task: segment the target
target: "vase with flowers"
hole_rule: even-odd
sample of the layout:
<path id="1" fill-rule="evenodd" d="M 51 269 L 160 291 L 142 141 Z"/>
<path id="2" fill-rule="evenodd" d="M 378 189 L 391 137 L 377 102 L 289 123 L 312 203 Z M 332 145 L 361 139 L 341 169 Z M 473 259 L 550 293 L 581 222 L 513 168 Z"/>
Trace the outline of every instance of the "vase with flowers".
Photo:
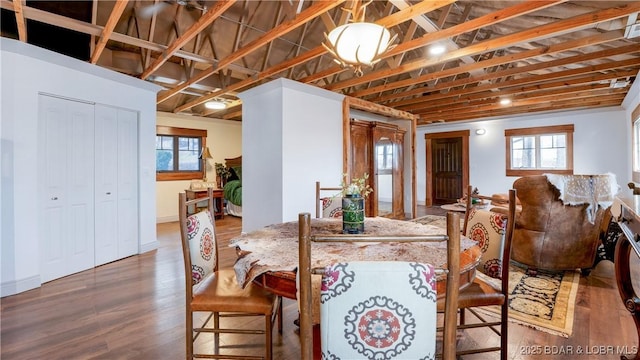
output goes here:
<path id="1" fill-rule="evenodd" d="M 365 173 L 361 178 L 353 178 L 349 183 L 347 174 L 343 174 L 343 179 L 341 184 L 342 188 L 342 203 L 343 225 L 343 233 L 348 234 L 356 234 L 364 232 L 364 220 L 365 216 L 364 203 L 366 197 L 373 189 L 367 184 L 368 174 Z"/>

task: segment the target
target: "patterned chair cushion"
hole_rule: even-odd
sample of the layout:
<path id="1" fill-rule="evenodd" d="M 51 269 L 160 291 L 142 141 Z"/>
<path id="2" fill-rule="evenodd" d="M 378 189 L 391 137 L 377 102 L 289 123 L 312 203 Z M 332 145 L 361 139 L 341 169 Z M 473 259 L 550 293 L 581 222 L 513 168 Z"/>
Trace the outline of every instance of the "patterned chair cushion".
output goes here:
<path id="1" fill-rule="evenodd" d="M 342 218 L 342 196 L 335 196 L 333 197 L 323 197 L 319 199 L 322 203 L 322 218 Z"/>
<path id="2" fill-rule="evenodd" d="M 322 359 L 354 359 L 358 358 L 379 359 L 434 359 L 436 343 L 436 278 L 433 266 L 419 263 L 397 262 L 353 262 L 334 264 L 326 268 L 322 281 L 320 304 Z"/>
<path id="3" fill-rule="evenodd" d="M 193 284 L 196 285 L 213 272 L 217 261 L 216 256 L 216 243 L 213 220 L 209 211 L 205 210 L 187 217 L 187 235 L 189 243 L 190 256 L 192 265 L 192 274 Z"/>
<path id="4" fill-rule="evenodd" d="M 482 255 L 479 263 L 476 269 L 493 278 L 501 278 L 502 256 L 507 222 L 507 218 L 504 214 L 473 208 L 468 216 L 466 236 L 471 239 L 477 241 L 479 246 L 482 251 Z"/>

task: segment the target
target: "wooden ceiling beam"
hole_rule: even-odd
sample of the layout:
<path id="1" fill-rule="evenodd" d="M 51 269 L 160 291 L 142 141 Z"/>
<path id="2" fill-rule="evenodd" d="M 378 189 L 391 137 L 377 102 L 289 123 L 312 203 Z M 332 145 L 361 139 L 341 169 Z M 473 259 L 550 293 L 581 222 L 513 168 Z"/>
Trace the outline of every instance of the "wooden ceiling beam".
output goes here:
<path id="1" fill-rule="evenodd" d="M 597 23 L 622 17 L 640 11 L 640 2 L 635 2 L 616 7 L 597 11 L 572 17 L 510 34 L 476 43 L 451 52 L 437 58 L 416 60 L 410 63 L 404 64 L 395 69 L 385 69 L 329 85 L 324 89 L 336 90 L 408 72 L 423 67 L 431 66 L 442 62 L 454 60 L 463 57 L 487 52 L 521 43 L 527 43 L 538 39 L 563 33 Z M 387 53 L 389 57 L 399 49 L 402 44 Z M 541 3 L 538 1 L 521 3 L 521 5 Z M 457 26 L 460 26 L 473 23 L 476 19 Z"/>
<path id="2" fill-rule="evenodd" d="M 410 20 L 414 17 L 437 9 L 440 7 L 447 5 L 457 0 L 448 0 L 444 1 L 423 1 L 417 4 L 399 11 L 385 18 L 375 21 L 376 24 L 384 26 L 387 28 L 397 25 Z M 340 66 L 333 66 L 323 71 L 298 80 L 299 81 L 305 83 L 312 83 L 343 71 L 346 70 Z M 402 55 L 403 52 L 397 53 Z M 385 58 L 390 56 L 385 56 Z"/>
<path id="3" fill-rule="evenodd" d="M 293 59 L 287 60 L 268 69 L 249 79 L 246 79 L 231 86 L 227 89 L 221 90 L 193 100 L 175 109 L 174 112 L 180 112 L 205 102 L 213 98 L 221 95 L 225 93 L 225 90 L 232 91 L 238 90 L 244 87 L 265 79 L 288 69 L 294 66 L 304 63 L 313 59 L 326 53 L 326 49 L 321 45 L 320 45 Z M 413 6 L 393 14 L 394 18 L 392 23 L 385 18 L 378 20 L 387 23 L 395 24 L 395 21 L 401 21 L 401 17 L 396 16 L 400 13 L 409 14 L 415 11 Z M 423 9 L 424 3 L 430 3 L 425 1 L 416 5 Z"/>
<path id="4" fill-rule="evenodd" d="M 554 1 L 531 1 L 509 7 L 477 18 L 433 33 L 428 33 L 419 38 L 406 42 L 400 44 L 391 50 L 383 54 L 383 58 L 394 56 L 403 53 L 422 47 L 441 40 L 450 38 L 476 29 L 494 24 L 519 16 L 554 5 L 567 0 L 558 0 Z M 356 83 L 344 86 L 340 82 L 337 88 L 332 85 L 326 86 L 325 89 L 332 90 L 341 89 L 348 86 L 356 85 L 363 82 L 356 82 Z M 317 77 L 310 77 L 307 79 L 302 79 L 301 81 L 309 83 L 320 79 Z M 335 66 L 333 69 L 340 73 L 343 69 Z M 377 80 L 373 76 L 371 80 Z M 403 9 L 399 13 L 408 9 Z M 378 74 L 378 72 L 372 74 Z"/>
<path id="5" fill-rule="evenodd" d="M 433 100 L 429 101 L 430 109 L 434 110 L 449 107 L 453 104 L 466 104 L 481 101 L 496 101 L 497 98 L 525 98 L 541 96 L 560 95 L 586 91 L 594 91 L 602 89 L 610 89 L 609 83 L 589 83 L 584 85 L 581 84 L 569 86 L 564 85 L 553 88 L 541 90 L 538 88 L 516 88 L 494 92 L 489 91 L 456 98 L 455 100 L 449 99 Z"/>
<path id="6" fill-rule="evenodd" d="M 95 36 L 99 36 L 103 32 L 103 27 L 98 25 L 93 24 L 56 14 L 30 7 L 23 7 L 25 19 L 32 20 Z M 111 35 L 111 40 L 161 53 L 168 47 L 154 42 L 125 35 L 114 31 Z M 181 58 L 195 61 L 207 64 L 216 64 L 218 60 L 185 51 L 179 50 L 174 55 Z M 244 68 L 234 64 L 228 65 L 233 70 L 244 74 L 253 75 L 258 71 Z M 8 0 L 0 0 L 0 8 L 5 10 L 14 11 L 14 6 L 12 2 Z"/>
<path id="7" fill-rule="evenodd" d="M 518 107 L 546 103 L 556 103 L 560 101 L 569 101 L 564 96 L 570 93 L 566 92 L 560 94 L 530 97 L 526 98 L 513 98 L 512 103 L 507 106 L 499 104 L 499 98 L 494 98 L 472 103 L 456 103 L 449 106 L 444 106 L 424 112 L 419 112 L 420 116 L 430 117 L 453 112 L 457 115 L 502 109 L 510 107 Z M 596 90 L 571 93 L 571 100 L 586 99 L 596 97 L 618 97 L 625 94 L 625 89 L 618 89 L 604 88 Z"/>
<path id="8" fill-rule="evenodd" d="M 482 76 L 476 77 L 471 77 L 445 82 L 429 88 L 424 87 L 405 92 L 402 96 L 407 96 L 420 95 L 429 92 L 439 91 L 455 87 L 463 86 L 481 82 L 481 81 L 498 79 L 512 75 L 520 75 L 525 74 L 539 70 L 547 70 L 566 65 L 576 63 L 583 63 L 587 61 L 594 60 L 617 55 L 638 52 L 638 45 L 635 44 L 579 55 L 546 62 L 542 62 L 526 66 L 506 68 L 508 69 L 488 73 Z M 421 102 L 420 96 L 390 103 L 390 106 L 404 106 L 414 103 Z M 556 72 L 548 74 L 556 74 L 560 75 L 563 72 Z M 568 70 L 569 71 L 576 71 L 576 69 Z M 376 102 L 381 101 L 377 98 Z"/>
<path id="9" fill-rule="evenodd" d="M 159 69 L 161 65 L 165 62 L 177 51 L 199 34 L 231 6 L 235 3 L 236 0 L 222 0 L 217 2 L 177 39 L 169 45 L 155 61 L 147 68 L 146 68 L 139 78 L 146 79 L 154 72 Z"/>
<path id="10" fill-rule="evenodd" d="M 269 31 L 259 38 L 221 60 L 216 66 L 212 66 L 192 78 L 162 94 L 158 99 L 159 103 L 187 88 L 191 85 L 200 81 L 211 75 L 215 72 L 225 67 L 249 54 L 280 36 L 287 33 L 309 21 L 323 13 L 337 6 L 345 0 L 332 0 L 319 2 L 304 10 L 294 19 L 282 23 Z"/>
<path id="11" fill-rule="evenodd" d="M 18 36 L 19 40 L 26 43 L 27 42 L 26 21 L 24 17 L 23 10 L 23 5 L 22 0 L 13 0 L 15 17 L 16 19 L 16 23 L 18 32 Z"/>
<path id="12" fill-rule="evenodd" d="M 531 105 L 497 111 L 482 111 L 472 114 L 458 115 L 453 112 L 437 117 L 430 118 L 420 117 L 417 123 L 419 125 L 427 125 L 436 122 L 444 122 L 446 123 L 458 121 L 465 121 L 471 119 L 489 119 L 499 117 L 503 118 L 510 115 L 518 115 L 541 112 L 553 112 L 567 110 L 567 109 L 576 110 L 580 108 L 591 108 L 619 106 L 623 96 L 618 97 L 605 100 L 601 98 L 596 97 L 587 101 L 576 102 L 566 101 L 559 102 L 548 105 L 543 104 Z"/>
<path id="13" fill-rule="evenodd" d="M 624 37 L 624 33 L 621 29 L 565 42 L 545 47 L 539 47 L 535 49 L 524 51 L 520 53 L 495 57 L 472 64 L 463 64 L 454 68 L 443 70 L 437 73 L 429 73 L 415 79 L 404 80 L 355 92 L 348 95 L 360 97 L 380 92 L 417 84 L 446 77 L 469 72 L 477 68 L 487 68 L 521 60 L 527 59 L 542 55 L 547 55 L 563 51 L 571 50 L 586 46 L 599 44 L 620 39 Z M 368 100 L 372 101 L 385 101 L 400 97 L 394 94 L 391 94 Z"/>
<path id="14" fill-rule="evenodd" d="M 594 72 L 610 70 L 623 67 L 627 67 L 631 64 L 640 65 L 640 58 L 636 58 L 628 60 L 612 62 L 610 63 L 586 67 L 582 69 L 572 69 L 550 74 L 531 76 L 521 79 L 511 80 L 500 84 L 501 88 L 507 91 L 512 88 L 521 88 L 522 85 L 538 83 L 534 86 L 540 89 L 589 82 L 612 79 L 618 77 L 634 76 L 629 74 L 637 73 L 638 69 L 593 75 Z M 483 91 L 488 92 L 496 88 L 491 84 L 484 85 L 452 91 L 445 93 L 434 94 L 422 97 L 423 101 L 419 104 L 395 107 L 407 111 L 413 112 L 430 107 L 430 101 L 447 98 L 455 98 L 451 101 L 458 101 L 459 96 L 469 94 L 478 93 Z"/>
<path id="15" fill-rule="evenodd" d="M 106 45 L 116 25 L 127 5 L 128 0 L 120 0 L 114 2 L 114 6 L 110 15 L 100 35 L 100 37 L 92 54 L 90 61 L 91 64 L 96 64 Z"/>

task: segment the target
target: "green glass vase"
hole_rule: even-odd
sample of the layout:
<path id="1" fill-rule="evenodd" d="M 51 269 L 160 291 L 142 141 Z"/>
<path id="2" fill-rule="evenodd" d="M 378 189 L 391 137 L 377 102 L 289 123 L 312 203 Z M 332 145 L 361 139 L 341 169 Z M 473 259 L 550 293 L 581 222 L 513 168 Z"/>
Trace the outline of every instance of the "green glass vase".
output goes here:
<path id="1" fill-rule="evenodd" d="M 364 233 L 364 220 L 365 216 L 364 207 L 364 198 L 359 195 L 353 194 L 354 195 L 348 194 L 342 197 L 343 230 L 343 234 L 359 234 Z"/>

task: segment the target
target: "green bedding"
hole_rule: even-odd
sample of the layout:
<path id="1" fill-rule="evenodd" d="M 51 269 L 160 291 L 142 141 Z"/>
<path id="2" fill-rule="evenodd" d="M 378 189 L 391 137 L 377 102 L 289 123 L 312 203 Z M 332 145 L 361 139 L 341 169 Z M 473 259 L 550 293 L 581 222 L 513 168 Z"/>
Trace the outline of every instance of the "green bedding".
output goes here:
<path id="1" fill-rule="evenodd" d="M 228 182 L 224 186 L 223 191 L 225 199 L 233 204 L 238 206 L 242 206 L 242 185 L 240 180 L 233 180 Z"/>

